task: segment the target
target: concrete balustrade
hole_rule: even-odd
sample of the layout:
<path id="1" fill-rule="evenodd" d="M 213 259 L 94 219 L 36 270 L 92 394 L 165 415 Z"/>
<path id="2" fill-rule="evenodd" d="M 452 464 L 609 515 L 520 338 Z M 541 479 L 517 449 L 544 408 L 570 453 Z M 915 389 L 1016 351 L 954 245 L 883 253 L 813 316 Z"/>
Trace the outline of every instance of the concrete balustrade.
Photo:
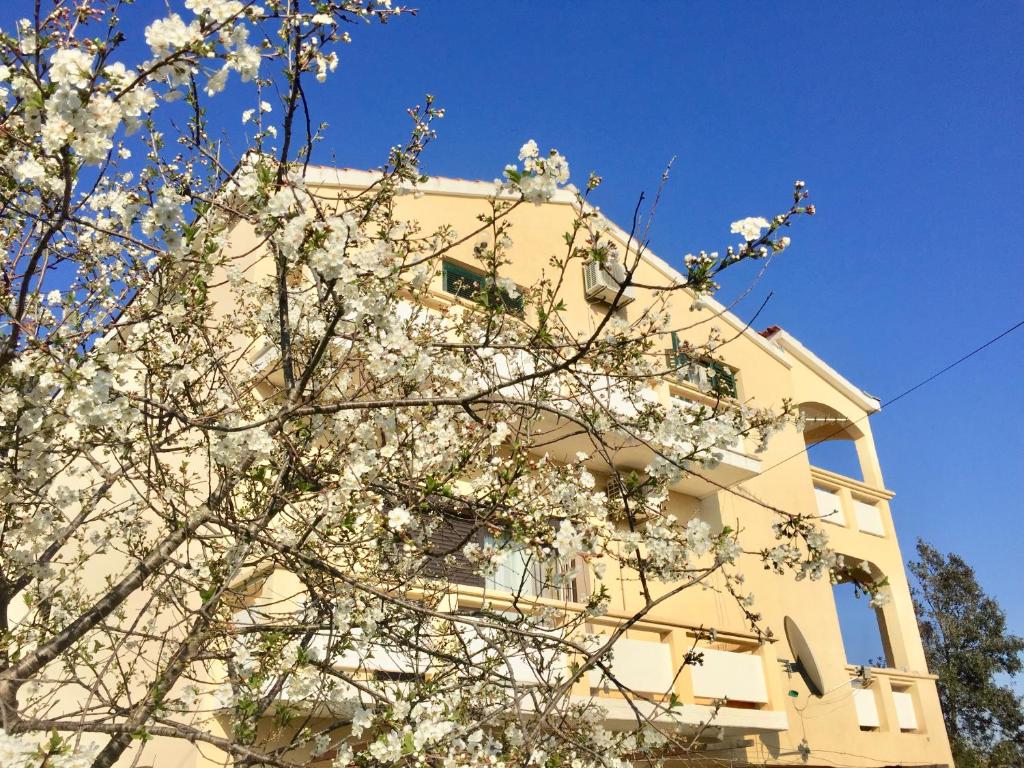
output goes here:
<path id="1" fill-rule="evenodd" d="M 850 679 L 858 724 L 862 729 L 904 733 L 922 733 L 921 704 L 919 700 L 919 687 L 922 681 L 929 685 L 935 676 L 927 675 L 914 676 L 892 670 L 880 668 L 871 668 L 866 679 L 861 676 Z M 848 667 L 851 672 L 858 668 Z"/>
<path id="2" fill-rule="evenodd" d="M 894 495 L 889 491 L 881 488 L 876 488 L 865 483 L 821 468 L 810 467 L 817 510 L 820 519 L 840 527 L 880 537 L 886 537 L 891 529 L 891 523 L 888 502 Z"/>

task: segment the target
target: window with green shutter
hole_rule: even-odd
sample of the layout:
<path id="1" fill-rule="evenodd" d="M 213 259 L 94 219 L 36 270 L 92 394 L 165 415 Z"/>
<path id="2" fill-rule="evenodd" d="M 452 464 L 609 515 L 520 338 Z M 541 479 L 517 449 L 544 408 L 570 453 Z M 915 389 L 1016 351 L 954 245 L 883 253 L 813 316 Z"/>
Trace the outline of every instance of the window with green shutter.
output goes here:
<path id="1" fill-rule="evenodd" d="M 444 261 L 442 267 L 443 290 L 454 295 L 489 306 L 496 306 L 499 302 L 506 311 L 517 316 L 523 316 L 524 304 L 522 296 L 513 297 L 496 285 L 485 275 L 453 262 Z"/>
<path id="2" fill-rule="evenodd" d="M 459 265 L 445 261 L 443 265 L 443 289 L 447 292 L 469 300 L 475 300 L 478 294 L 483 291 L 485 284 L 485 277 Z"/>
<path id="3" fill-rule="evenodd" d="M 674 369 L 674 376 L 697 387 L 701 390 L 720 397 L 737 397 L 736 375 L 734 370 L 714 359 L 697 359 L 688 354 L 674 331 L 671 335 L 672 350 L 667 353 L 668 365 Z"/>

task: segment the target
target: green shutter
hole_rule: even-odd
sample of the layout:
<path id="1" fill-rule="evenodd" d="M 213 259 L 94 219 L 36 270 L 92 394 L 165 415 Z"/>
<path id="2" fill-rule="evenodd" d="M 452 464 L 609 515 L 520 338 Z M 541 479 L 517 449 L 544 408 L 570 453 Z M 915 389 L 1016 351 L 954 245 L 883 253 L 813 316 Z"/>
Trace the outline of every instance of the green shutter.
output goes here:
<path id="1" fill-rule="evenodd" d="M 709 365 L 710 373 L 709 378 L 711 382 L 715 393 L 720 396 L 736 397 L 737 393 L 735 372 L 718 362 L 714 362 Z"/>
<path id="2" fill-rule="evenodd" d="M 446 260 L 442 266 L 443 289 L 447 292 L 465 299 L 491 305 L 500 302 L 510 314 L 522 316 L 524 311 L 524 301 L 521 295 L 514 299 L 495 285 L 490 285 L 487 277 L 470 269 Z"/>
<path id="3" fill-rule="evenodd" d="M 513 298 L 504 291 L 495 287 L 495 291 L 498 299 L 502 302 L 508 312 L 521 317 L 524 313 L 524 301 L 522 295 Z"/>
<path id="4" fill-rule="evenodd" d="M 737 393 L 735 373 L 728 367 L 716 361 L 695 360 L 686 354 L 676 332 L 671 332 L 672 349 L 670 355 L 671 364 L 676 367 L 682 367 L 692 363 L 705 369 L 713 393 L 719 396 L 736 397 Z M 680 372 L 676 374 L 685 380 L 689 380 Z"/>
<path id="5" fill-rule="evenodd" d="M 456 264 L 445 261 L 442 268 L 443 278 L 443 289 L 447 292 L 469 300 L 477 300 L 484 287 L 485 280 L 483 276 Z"/>

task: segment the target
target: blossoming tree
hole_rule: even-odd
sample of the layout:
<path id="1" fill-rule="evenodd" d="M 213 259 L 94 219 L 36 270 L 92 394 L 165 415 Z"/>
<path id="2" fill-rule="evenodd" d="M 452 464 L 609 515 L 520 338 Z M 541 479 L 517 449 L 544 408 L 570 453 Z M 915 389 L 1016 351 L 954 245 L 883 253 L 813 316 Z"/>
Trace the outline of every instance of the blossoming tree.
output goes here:
<path id="1" fill-rule="evenodd" d="M 657 604 L 715 574 L 759 626 L 738 565 L 741 534 L 664 513 L 668 484 L 709 462 L 740 433 L 763 441 L 789 416 L 722 401 L 717 407 L 668 408 L 650 396 L 649 382 L 668 372 L 660 341 L 675 328 L 660 294 L 708 295 L 727 266 L 783 250 L 790 220 L 813 211 L 799 182 L 788 209 L 772 219 L 751 217 L 732 225 L 740 240 L 724 252 L 686 257 L 686 284 L 645 287 L 656 298 L 626 323 L 615 312 L 643 253 L 642 242 L 622 252 L 586 200 L 600 180 L 592 176 L 577 195 L 575 220 L 540 283 L 520 289 L 505 274 L 513 241 L 512 211 L 548 200 L 570 178 L 566 158 L 526 142 L 473 232 L 424 228 L 396 213 L 396 201 L 425 181 L 418 164 L 441 112 L 431 101 L 411 111 L 412 132 L 365 190 L 326 195 L 307 182 L 306 163 L 320 134 L 312 121 L 309 91 L 334 75 L 352 23 L 385 22 L 403 13 L 385 0 L 183 0 L 142 25 L 119 17 L 142 12 L 117 0 L 57 0 L 27 5 L 27 17 L 0 35 L 0 170 L 4 263 L 0 333 L 0 763 L 6 766 L 109 766 L 178 740 L 242 765 L 295 766 L 320 758 L 327 765 L 618 765 L 631 754 L 657 758 L 674 737 L 647 729 L 643 712 L 625 733 L 605 730 L 599 706 L 569 696 L 576 681 L 596 669 L 630 701 L 607 661 L 616 638 Z M 595 586 L 578 610 L 538 609 L 512 595 L 513 610 L 453 611 L 450 594 L 462 577 L 492 574 L 518 557 L 549 591 L 563 590 L 574 569 L 588 571 Z M 582 335 L 562 323 L 564 274 L 592 262 L 622 265 L 619 294 L 593 332 Z M 817 578 L 841 567 L 809 520 L 776 509 L 778 546 L 759 553 L 769 568 Z M 607 637 L 587 636 L 583 622 L 608 606 L 600 578 L 609 561 L 632 569 L 644 595 L 644 608 Z M 459 302 L 439 304 L 429 291 L 445 253 L 468 242 L 486 270 Z M 613 435 L 649 446 L 650 464 L 600 491 L 587 461 L 614 454 Z M 252 96 L 240 119 L 254 135 L 243 147 L 221 142 L 213 106 L 226 87 Z M 575 461 L 553 461 L 544 446 L 568 431 L 589 441 Z M 402 674 L 366 674 L 381 653 L 402 660 Z M 232 238 L 242 227 L 259 247 L 242 252 Z M 132 39 L 144 37 L 146 56 L 132 59 Z M 274 600 L 261 598 L 270 579 L 281 585 Z M 670 718 L 674 701 L 657 706 Z"/>

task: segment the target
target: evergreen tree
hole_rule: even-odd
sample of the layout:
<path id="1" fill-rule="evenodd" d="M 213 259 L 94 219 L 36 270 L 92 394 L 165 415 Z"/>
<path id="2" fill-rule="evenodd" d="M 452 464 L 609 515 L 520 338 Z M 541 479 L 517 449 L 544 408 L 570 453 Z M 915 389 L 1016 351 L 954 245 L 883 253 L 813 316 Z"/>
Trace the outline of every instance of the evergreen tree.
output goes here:
<path id="1" fill-rule="evenodd" d="M 926 542 L 917 540 L 917 560 L 908 564 L 917 582 L 913 589 L 915 608 L 929 669 L 939 677 L 938 690 L 957 768 L 999 768 L 1024 765 L 1024 701 L 1009 687 L 997 681 L 1000 675 L 1014 676 L 1024 667 L 1024 638 L 1007 632 L 1005 614 L 995 600 L 983 591 L 972 568 L 955 553 L 944 555 Z"/>

